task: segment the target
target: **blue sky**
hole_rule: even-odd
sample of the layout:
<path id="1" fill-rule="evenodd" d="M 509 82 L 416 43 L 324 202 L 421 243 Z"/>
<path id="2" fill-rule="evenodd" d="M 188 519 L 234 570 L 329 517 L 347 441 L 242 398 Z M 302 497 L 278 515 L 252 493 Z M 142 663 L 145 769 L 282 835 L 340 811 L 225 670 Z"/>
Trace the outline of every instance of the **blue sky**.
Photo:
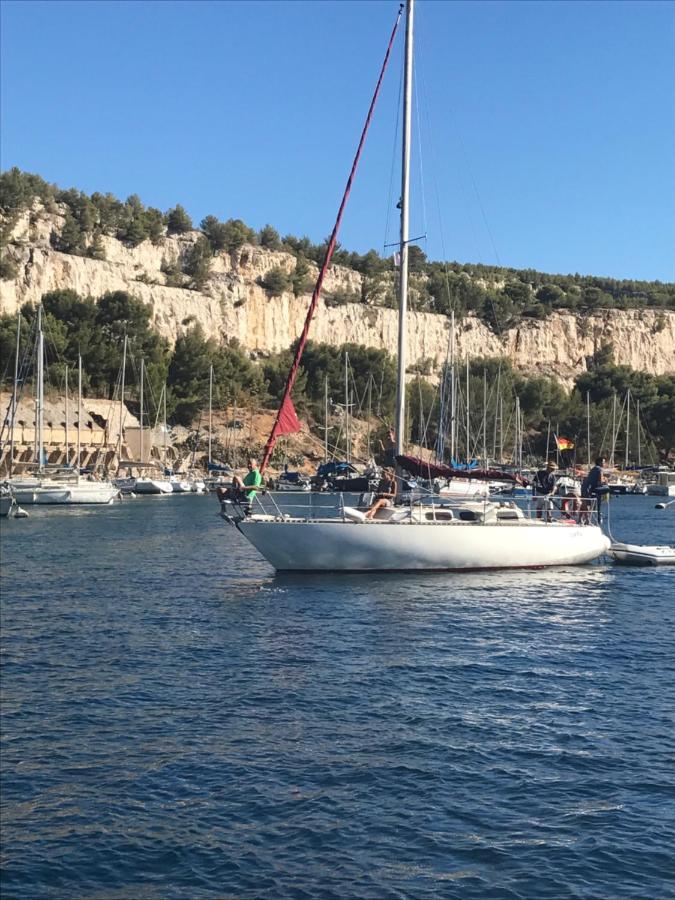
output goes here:
<path id="1" fill-rule="evenodd" d="M 397 9 L 397 0 L 250 2 L 9 2 L 1 5 L 2 169 L 16 165 L 65 187 L 111 192 L 121 198 L 136 192 L 146 204 L 166 210 L 180 201 L 198 223 L 204 216 L 239 217 L 256 230 L 269 222 L 280 231 L 321 241 L 330 231 Z M 412 233 L 428 235 L 420 245 L 431 258 L 625 278 L 675 280 L 675 4 L 667 2 L 450 2 L 422 0 L 417 4 L 416 113 Z M 402 28 L 341 233 L 342 246 L 362 253 L 396 239 L 395 208 L 399 180 L 395 141 L 403 35 Z"/>

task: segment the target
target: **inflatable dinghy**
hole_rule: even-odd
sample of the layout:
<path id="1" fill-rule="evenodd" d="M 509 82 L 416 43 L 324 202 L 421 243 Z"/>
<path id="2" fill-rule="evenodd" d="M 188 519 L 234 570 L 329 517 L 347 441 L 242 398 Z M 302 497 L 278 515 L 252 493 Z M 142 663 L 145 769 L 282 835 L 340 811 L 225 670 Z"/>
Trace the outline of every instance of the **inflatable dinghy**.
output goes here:
<path id="1" fill-rule="evenodd" d="M 666 565 L 675 565 L 675 546 L 646 546 L 621 543 L 612 543 L 608 552 L 618 564 L 641 566 Z"/>

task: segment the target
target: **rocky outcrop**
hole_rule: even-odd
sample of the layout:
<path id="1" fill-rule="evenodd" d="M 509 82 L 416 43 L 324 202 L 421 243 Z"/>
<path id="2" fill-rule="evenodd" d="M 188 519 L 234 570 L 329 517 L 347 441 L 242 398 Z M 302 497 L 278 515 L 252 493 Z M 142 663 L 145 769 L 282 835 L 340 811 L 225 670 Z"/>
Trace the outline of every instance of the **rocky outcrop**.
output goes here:
<path id="1" fill-rule="evenodd" d="M 310 297 L 286 293 L 272 298 L 257 282 L 275 266 L 292 273 L 296 262 L 291 255 L 247 245 L 232 254 L 222 253 L 213 259 L 210 278 L 203 292 L 168 286 L 165 271 L 186 257 L 198 233 L 164 238 L 156 245 L 147 240 L 134 249 L 111 237 L 103 237 L 104 260 L 59 253 L 50 246 L 50 234 L 60 231 L 61 217 L 37 207 L 21 216 L 12 230 L 6 252 L 16 267 L 16 278 L 1 283 L 0 311 L 12 313 L 26 302 L 37 303 L 44 293 L 69 287 L 81 295 L 98 297 L 109 291 L 126 290 L 151 305 L 154 327 L 171 341 L 192 323 L 199 323 L 207 335 L 220 339 L 235 337 L 255 357 L 285 349 L 300 335 Z M 542 320 L 528 320 L 498 337 L 480 320 L 470 315 L 457 324 L 455 345 L 458 356 L 507 356 L 520 371 L 552 375 L 568 385 L 586 368 L 586 360 L 606 342 L 613 342 L 616 362 L 657 375 L 675 371 L 675 313 L 666 311 L 605 310 L 584 316 L 562 311 Z M 338 345 L 349 342 L 384 348 L 394 355 L 397 345 L 397 310 L 360 303 L 331 304 L 321 301 L 311 328 L 311 339 Z M 451 323 L 446 316 L 413 311 L 409 315 L 408 366 L 429 360 L 433 372 L 446 360 Z M 336 265 L 328 274 L 324 287 L 324 295 L 362 296 L 362 275 Z"/>

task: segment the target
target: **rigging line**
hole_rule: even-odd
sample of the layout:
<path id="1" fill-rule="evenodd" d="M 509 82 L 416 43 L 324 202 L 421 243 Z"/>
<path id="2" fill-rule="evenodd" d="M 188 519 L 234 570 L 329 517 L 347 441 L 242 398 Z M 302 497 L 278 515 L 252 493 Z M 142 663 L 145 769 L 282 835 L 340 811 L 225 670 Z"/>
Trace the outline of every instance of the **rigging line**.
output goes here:
<path id="1" fill-rule="evenodd" d="M 422 230 L 426 244 L 427 228 L 427 216 L 425 190 L 424 172 L 421 129 L 421 120 L 418 78 L 417 73 L 418 66 L 415 64 L 413 82 L 415 93 L 415 102 L 417 109 L 417 115 L 415 118 L 417 128 L 418 148 L 419 166 L 420 188 L 420 198 L 422 210 Z M 418 31 L 418 48 L 419 46 L 419 29 Z"/>
<path id="2" fill-rule="evenodd" d="M 397 152 L 400 146 L 399 136 L 400 120 L 402 104 L 403 76 L 405 70 L 401 67 L 399 75 L 399 83 L 398 96 L 396 106 L 396 118 L 394 136 L 392 147 L 390 178 L 385 226 L 385 231 L 383 245 L 383 256 L 386 256 L 386 248 L 395 244 L 388 244 L 390 229 L 392 207 L 396 206 L 393 202 L 394 192 L 394 184 L 395 178 L 398 174 L 399 162 Z"/>
<path id="3" fill-rule="evenodd" d="M 427 231 L 427 216 L 426 193 L 424 182 L 424 156 L 422 152 L 422 106 L 419 93 L 420 87 L 419 79 L 421 71 L 421 63 L 423 56 L 421 35 L 424 29 L 420 29 L 421 22 L 418 10 L 415 28 L 416 32 L 416 51 L 413 63 L 414 70 L 413 75 L 413 85 L 415 93 L 415 105 L 417 109 L 417 114 L 414 118 L 417 131 L 417 150 L 419 158 L 420 200 L 422 211 L 422 232 L 426 243 Z"/>
<path id="4" fill-rule="evenodd" d="M 501 262 L 473 174 L 468 161 L 468 155 L 459 128 L 456 126 L 456 134 L 463 157 L 468 170 L 485 225 L 498 265 L 501 266 Z M 436 176 L 436 169 L 433 168 L 433 177 L 439 226 L 439 233 L 444 264 L 443 268 L 449 299 L 450 295 L 448 269 L 448 256 L 445 244 L 438 180 Z M 475 251 L 479 261 L 481 257 L 479 243 L 465 190 L 463 181 L 459 179 L 460 189 L 465 200 Z M 491 294 L 487 294 L 495 319 L 495 323 L 499 325 L 499 318 Z M 426 111 L 429 136 L 434 135 L 431 126 L 431 118 L 428 105 Z M 452 105 L 448 105 L 450 120 L 455 125 L 457 120 Z M 430 136 L 429 141 L 432 163 L 436 165 L 433 141 Z M 426 81 L 423 68 L 420 68 L 420 77 L 423 82 L 423 87 L 426 92 Z M 451 308 L 455 308 L 454 301 Z"/>
<path id="5" fill-rule="evenodd" d="M 426 117 L 429 148 L 432 166 L 432 177 L 436 202 L 439 228 L 439 233 L 443 258 L 447 261 L 447 253 L 443 225 L 443 218 L 441 210 L 440 193 L 437 174 L 438 169 L 437 156 L 433 139 L 434 131 L 431 120 L 430 103 L 423 107 Z M 476 233 L 468 202 L 466 196 L 463 183 L 460 179 L 460 189 L 464 197 L 476 256 L 480 258 L 479 242 Z M 419 77 L 422 83 L 423 97 L 428 97 L 429 93 L 423 66 L 419 66 Z M 453 112 L 452 107 L 449 112 Z"/>

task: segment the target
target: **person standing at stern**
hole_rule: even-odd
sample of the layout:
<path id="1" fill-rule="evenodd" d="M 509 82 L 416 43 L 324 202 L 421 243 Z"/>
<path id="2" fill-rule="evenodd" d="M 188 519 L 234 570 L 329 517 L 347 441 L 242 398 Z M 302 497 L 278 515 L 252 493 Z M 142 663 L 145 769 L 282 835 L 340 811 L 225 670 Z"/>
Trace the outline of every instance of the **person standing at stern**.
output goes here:
<path id="1" fill-rule="evenodd" d="M 546 465 L 546 468 L 539 470 L 536 474 L 534 481 L 534 489 L 537 496 L 536 503 L 536 511 L 537 518 L 542 518 L 545 510 L 547 521 L 551 521 L 551 498 L 555 492 L 557 483 L 557 479 L 555 475 L 556 464 L 553 460 L 549 460 Z"/>

